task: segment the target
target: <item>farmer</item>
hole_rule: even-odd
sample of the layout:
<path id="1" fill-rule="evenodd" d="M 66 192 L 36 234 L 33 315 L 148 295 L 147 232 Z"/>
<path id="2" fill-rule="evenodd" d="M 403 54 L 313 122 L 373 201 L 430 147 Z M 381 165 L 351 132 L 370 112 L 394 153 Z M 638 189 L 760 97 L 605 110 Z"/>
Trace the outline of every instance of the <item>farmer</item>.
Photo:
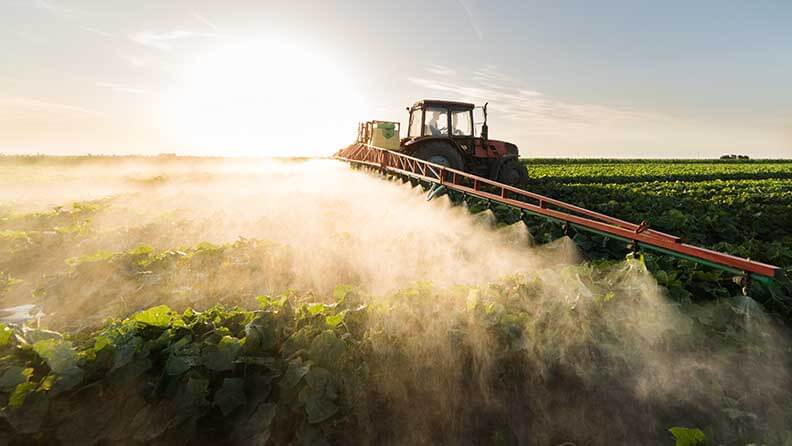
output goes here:
<path id="1" fill-rule="evenodd" d="M 430 120 L 427 124 L 426 132 L 434 136 L 440 136 L 441 132 L 438 126 L 438 123 L 441 112 L 438 110 L 433 110 Z"/>

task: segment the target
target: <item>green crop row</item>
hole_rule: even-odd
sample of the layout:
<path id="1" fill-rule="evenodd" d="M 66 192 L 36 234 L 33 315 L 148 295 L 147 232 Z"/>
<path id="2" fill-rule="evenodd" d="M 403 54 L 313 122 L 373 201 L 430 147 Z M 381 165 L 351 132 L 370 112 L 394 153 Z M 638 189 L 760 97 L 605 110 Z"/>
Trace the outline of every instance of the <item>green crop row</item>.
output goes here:
<path id="1" fill-rule="evenodd" d="M 662 182 L 643 184 L 567 184 L 549 183 L 532 185 L 532 191 L 626 220 L 635 222 L 648 221 L 653 229 L 681 236 L 690 242 L 714 247 L 723 242 L 735 245 L 747 244 L 757 240 L 771 244 L 775 243 L 792 248 L 789 238 L 792 233 L 792 181 L 770 180 L 766 181 L 716 181 L 700 183 Z M 792 257 L 787 253 L 773 257 L 772 250 L 758 249 L 749 256 L 760 261 L 776 262 L 781 266 L 792 266 Z"/>
<path id="2" fill-rule="evenodd" d="M 678 162 L 674 163 L 644 162 L 557 163 L 546 163 L 524 160 L 532 179 L 536 181 L 550 181 L 566 183 L 643 183 L 655 181 L 675 181 L 688 182 L 718 180 L 755 180 L 792 179 L 792 162 Z"/>
<path id="3" fill-rule="evenodd" d="M 656 164 L 665 165 L 683 164 L 687 165 L 710 164 L 736 165 L 753 164 L 783 164 L 792 166 L 792 159 L 750 159 L 746 160 L 712 159 L 701 158 L 691 159 L 673 159 L 651 158 L 521 158 L 521 161 L 531 165 L 569 165 L 574 166 L 596 164 L 618 165 L 631 164 L 652 165 Z"/>
<path id="4" fill-rule="evenodd" d="M 530 277 L 513 277 L 484 288 L 455 287 L 444 291 L 423 283 L 383 297 L 364 296 L 343 285 L 327 297 L 295 294 L 258 298 L 259 308 L 246 309 L 215 306 L 201 311 L 155 306 L 126 318 L 109 321 L 90 331 L 60 333 L 29 326 L 0 326 L 0 441 L 12 444 L 147 444 L 192 443 L 325 445 L 330 444 L 515 444 L 531 441 L 547 444 L 670 444 L 688 437 L 726 439 L 733 444 L 756 442 L 780 444 L 791 439 L 790 388 L 775 379 L 783 368 L 783 346 L 775 345 L 772 326 L 751 312 L 751 301 L 727 300 L 708 306 L 689 304 L 674 310 L 635 290 L 636 264 L 625 270 L 570 266 L 562 273 L 594 294 L 584 301 Z M 703 431 L 669 426 L 702 425 Z"/>

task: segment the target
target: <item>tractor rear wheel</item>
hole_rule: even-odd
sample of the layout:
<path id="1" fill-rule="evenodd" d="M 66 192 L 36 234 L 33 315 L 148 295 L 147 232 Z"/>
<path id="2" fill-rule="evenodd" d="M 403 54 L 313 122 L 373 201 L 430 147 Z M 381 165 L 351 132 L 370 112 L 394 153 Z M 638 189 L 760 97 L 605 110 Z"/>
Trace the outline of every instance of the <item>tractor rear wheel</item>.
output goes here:
<path id="1" fill-rule="evenodd" d="M 454 169 L 459 170 L 464 170 L 464 163 L 461 156 L 457 150 L 448 144 L 440 142 L 427 142 L 417 149 L 414 156 L 420 159 Z"/>
<path id="2" fill-rule="evenodd" d="M 497 181 L 513 186 L 518 186 L 527 184 L 529 180 L 527 169 L 525 165 L 521 163 L 516 159 L 510 159 L 502 165 L 498 175 Z"/>

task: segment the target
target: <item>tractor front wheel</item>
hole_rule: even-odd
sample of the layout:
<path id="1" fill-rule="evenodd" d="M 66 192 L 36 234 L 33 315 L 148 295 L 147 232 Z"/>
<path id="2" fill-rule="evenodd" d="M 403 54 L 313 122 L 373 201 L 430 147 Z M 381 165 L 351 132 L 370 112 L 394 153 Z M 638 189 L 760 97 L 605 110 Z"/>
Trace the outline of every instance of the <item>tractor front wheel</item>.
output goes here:
<path id="1" fill-rule="evenodd" d="M 459 170 L 464 170 L 464 164 L 461 156 L 457 150 L 448 144 L 437 142 L 428 142 L 416 150 L 414 156 L 420 159 L 454 169 Z"/>
<path id="2" fill-rule="evenodd" d="M 502 165 L 498 175 L 497 181 L 513 186 L 521 186 L 527 184 L 529 180 L 527 169 L 525 165 L 521 163 L 516 159 L 510 159 Z"/>

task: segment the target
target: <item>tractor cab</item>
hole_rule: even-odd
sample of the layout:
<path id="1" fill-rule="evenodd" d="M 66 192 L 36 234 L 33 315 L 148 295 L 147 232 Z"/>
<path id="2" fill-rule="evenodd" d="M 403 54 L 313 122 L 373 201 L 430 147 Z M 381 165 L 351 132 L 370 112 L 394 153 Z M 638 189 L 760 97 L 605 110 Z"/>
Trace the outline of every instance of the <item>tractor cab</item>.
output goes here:
<path id="1" fill-rule="evenodd" d="M 475 137 L 473 116 L 474 104 L 460 102 L 431 100 L 417 101 L 413 106 L 408 108 L 410 115 L 407 139 L 427 136 L 459 138 L 471 138 Z"/>

